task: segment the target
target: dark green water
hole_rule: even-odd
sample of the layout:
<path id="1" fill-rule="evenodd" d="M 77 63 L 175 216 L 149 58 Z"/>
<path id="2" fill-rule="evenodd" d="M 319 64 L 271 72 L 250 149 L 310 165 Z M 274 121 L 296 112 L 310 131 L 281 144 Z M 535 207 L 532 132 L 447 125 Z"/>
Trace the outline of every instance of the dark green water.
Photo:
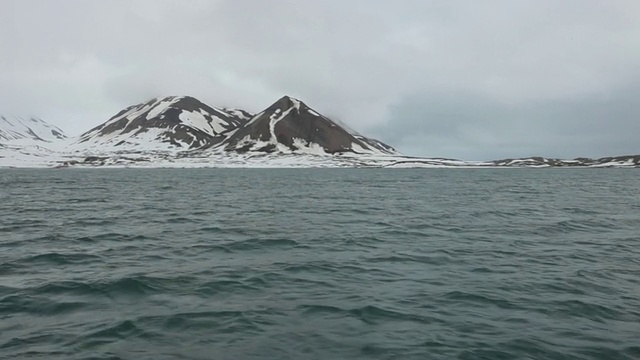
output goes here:
<path id="1" fill-rule="evenodd" d="M 631 169 L 562 169 L 282 170 L 218 169 L 186 170 L 4 170 L 0 171 L 0 359 L 580 359 L 640 359 L 640 171 Z"/>

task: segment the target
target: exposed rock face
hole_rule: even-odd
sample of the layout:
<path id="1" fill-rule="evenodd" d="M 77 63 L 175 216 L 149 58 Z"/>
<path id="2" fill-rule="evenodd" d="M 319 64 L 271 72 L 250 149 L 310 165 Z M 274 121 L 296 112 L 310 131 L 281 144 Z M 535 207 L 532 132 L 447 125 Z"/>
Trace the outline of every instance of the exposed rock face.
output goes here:
<path id="1" fill-rule="evenodd" d="M 194 149 L 213 146 L 223 141 L 226 137 L 226 133 L 243 125 L 247 122 L 251 114 L 244 111 L 235 109 L 229 110 L 211 107 L 191 97 L 166 97 L 151 100 L 147 102 L 129 107 L 121 111 L 105 123 L 96 127 L 81 135 L 78 142 L 96 145 L 110 145 L 114 147 L 140 147 L 144 149 L 147 144 L 160 142 L 175 148 L 184 149 Z"/>
<path id="2" fill-rule="evenodd" d="M 0 116 L 0 142 L 28 139 L 45 142 L 50 142 L 60 140 L 67 138 L 63 131 L 56 127 L 38 118 L 33 117 L 29 118 L 14 117 Z"/>
<path id="3" fill-rule="evenodd" d="M 379 141 L 367 138 L 350 132 L 341 126 L 315 111 L 299 100 L 285 96 L 265 110 L 255 116 L 246 124 L 231 134 L 222 146 L 229 151 L 245 152 L 249 151 L 276 152 L 326 153 L 331 154 L 348 152 L 357 153 L 368 153 L 395 154 L 396 152 L 393 148 Z"/>

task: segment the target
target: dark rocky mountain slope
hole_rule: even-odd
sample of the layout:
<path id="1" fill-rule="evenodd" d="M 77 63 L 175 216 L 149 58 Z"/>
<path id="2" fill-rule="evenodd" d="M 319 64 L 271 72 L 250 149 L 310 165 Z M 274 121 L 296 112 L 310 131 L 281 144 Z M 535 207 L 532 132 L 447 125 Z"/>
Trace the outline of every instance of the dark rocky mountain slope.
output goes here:
<path id="1" fill-rule="evenodd" d="M 326 153 L 331 154 L 342 153 L 397 154 L 393 148 L 377 140 L 371 139 L 349 131 L 335 122 L 315 111 L 299 100 L 286 96 L 255 116 L 246 124 L 235 131 L 224 141 L 223 145 L 226 150 L 241 152 L 253 151 L 268 152 L 277 152 Z"/>

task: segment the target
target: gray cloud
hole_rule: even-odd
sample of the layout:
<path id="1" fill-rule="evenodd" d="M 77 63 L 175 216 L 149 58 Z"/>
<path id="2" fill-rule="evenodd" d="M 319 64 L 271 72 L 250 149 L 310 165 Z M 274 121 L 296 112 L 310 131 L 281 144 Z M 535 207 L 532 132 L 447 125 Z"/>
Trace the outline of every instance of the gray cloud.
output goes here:
<path id="1" fill-rule="evenodd" d="M 0 112 L 35 114 L 76 134 L 102 122 L 122 108 L 154 96 L 182 94 L 195 96 L 212 105 L 237 106 L 256 112 L 284 94 L 300 97 L 319 111 L 334 116 L 365 134 L 378 135 L 408 154 L 483 158 L 541 154 L 552 156 L 599 155 L 640 152 L 638 146 L 615 128 L 635 130 L 638 108 L 628 94 L 635 93 L 640 75 L 640 3 L 632 0 L 607 3 L 596 1 L 454 1 L 450 2 L 407 0 L 393 2 L 370 0 L 334 1 L 256 0 L 126 1 L 92 2 L 80 0 L 3 0 L 0 9 Z"/>
<path id="2" fill-rule="evenodd" d="M 506 103 L 472 93 L 463 94 L 457 93 L 415 94 L 391 106 L 390 116 L 394 121 L 379 127 L 373 132 L 390 143 L 400 144 L 399 149 L 405 153 L 479 160 L 537 155 L 541 156 L 573 158 L 582 156 L 599 157 L 609 154 L 631 154 L 638 151 L 637 134 L 640 134 L 640 85 L 602 96 L 596 95 L 568 100 L 544 100 L 514 104 Z"/>

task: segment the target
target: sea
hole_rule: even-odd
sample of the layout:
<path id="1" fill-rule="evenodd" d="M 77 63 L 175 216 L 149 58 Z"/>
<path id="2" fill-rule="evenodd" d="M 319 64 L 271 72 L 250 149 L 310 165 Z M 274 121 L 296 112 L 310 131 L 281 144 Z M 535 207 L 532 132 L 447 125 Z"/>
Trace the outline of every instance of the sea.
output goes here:
<path id="1" fill-rule="evenodd" d="M 574 359 L 640 359 L 640 169 L 507 169 L 0 169 L 0 359 Z"/>

